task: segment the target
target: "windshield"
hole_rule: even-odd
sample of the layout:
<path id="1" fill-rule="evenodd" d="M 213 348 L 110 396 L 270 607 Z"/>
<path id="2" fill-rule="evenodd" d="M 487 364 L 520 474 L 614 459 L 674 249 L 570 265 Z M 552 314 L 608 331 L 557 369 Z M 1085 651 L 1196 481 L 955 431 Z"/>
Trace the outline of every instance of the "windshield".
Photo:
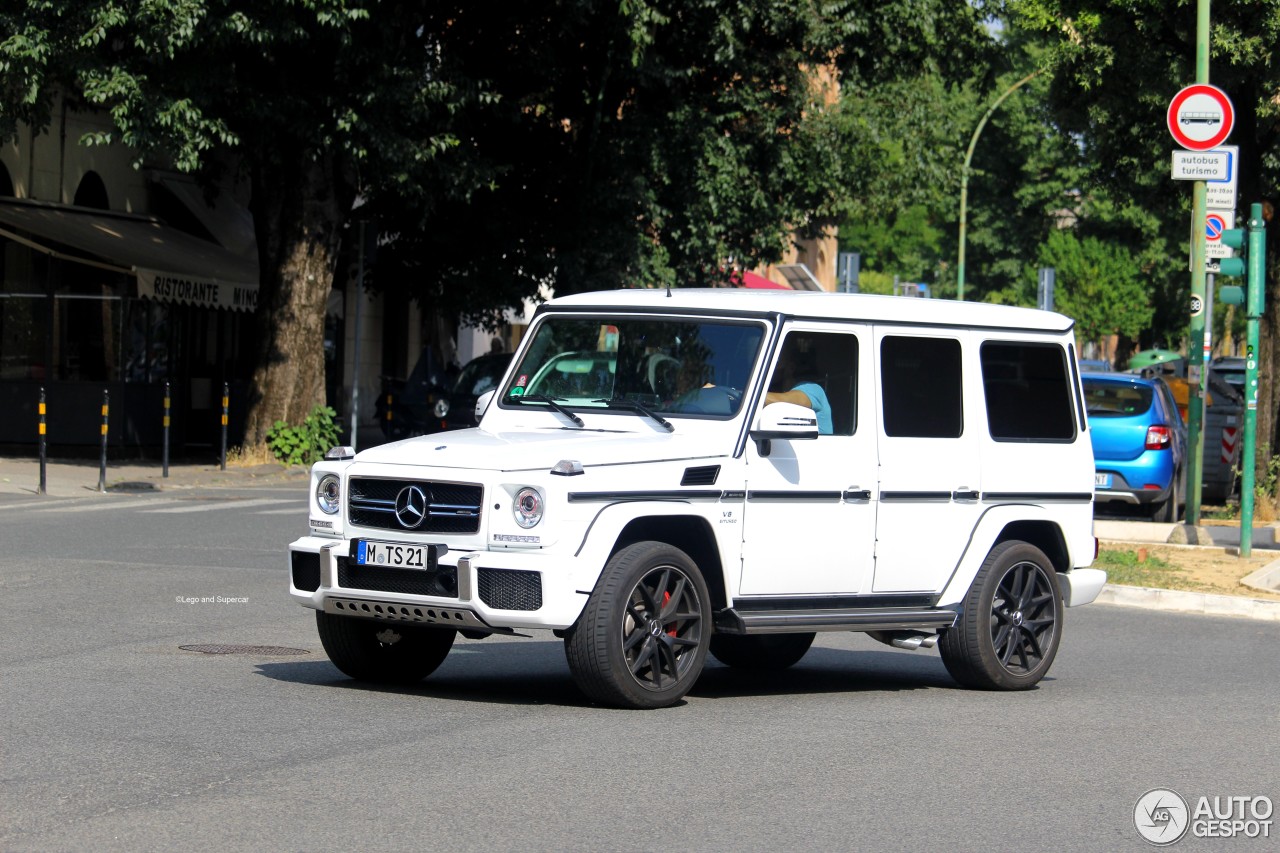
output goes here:
<path id="1" fill-rule="evenodd" d="M 546 318 L 539 326 L 508 386 L 503 390 L 503 398 L 549 398 L 567 407 L 600 408 L 626 408 L 625 403 L 637 403 L 658 413 L 732 416 L 740 409 L 743 392 L 752 375 L 765 331 L 760 323 L 677 319 L 553 317 Z"/>

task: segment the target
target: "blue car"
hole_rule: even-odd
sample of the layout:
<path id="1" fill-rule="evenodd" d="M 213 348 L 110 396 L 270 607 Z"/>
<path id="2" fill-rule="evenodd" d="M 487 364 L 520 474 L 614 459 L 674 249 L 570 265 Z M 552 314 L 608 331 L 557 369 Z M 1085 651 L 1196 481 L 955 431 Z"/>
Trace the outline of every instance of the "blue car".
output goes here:
<path id="1" fill-rule="evenodd" d="M 1095 463 L 1095 504 L 1112 503 L 1127 504 L 1148 514 L 1156 521 L 1177 521 L 1185 501 L 1185 477 L 1184 464 L 1187 442 L 1185 429 L 1172 392 L 1163 379 L 1119 373 L 1084 373 L 1082 378 Z"/>

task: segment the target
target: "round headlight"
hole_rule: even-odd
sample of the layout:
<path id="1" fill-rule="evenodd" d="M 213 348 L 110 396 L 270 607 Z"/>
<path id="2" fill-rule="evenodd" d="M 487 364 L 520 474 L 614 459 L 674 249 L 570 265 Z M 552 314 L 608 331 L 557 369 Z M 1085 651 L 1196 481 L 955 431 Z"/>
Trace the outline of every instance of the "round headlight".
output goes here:
<path id="1" fill-rule="evenodd" d="M 433 410 L 436 418 L 444 418 L 447 416 L 450 409 L 450 405 L 448 400 L 442 398 L 436 402 Z"/>
<path id="2" fill-rule="evenodd" d="M 333 474 L 327 474 L 319 480 L 316 491 L 316 503 L 325 514 L 336 514 L 339 510 L 341 489 L 339 477 Z"/>
<path id="3" fill-rule="evenodd" d="M 516 494 L 513 509 L 515 520 L 523 528 L 531 528 L 535 526 L 541 521 L 544 510 L 544 505 L 542 495 L 534 488 L 524 487 Z"/>

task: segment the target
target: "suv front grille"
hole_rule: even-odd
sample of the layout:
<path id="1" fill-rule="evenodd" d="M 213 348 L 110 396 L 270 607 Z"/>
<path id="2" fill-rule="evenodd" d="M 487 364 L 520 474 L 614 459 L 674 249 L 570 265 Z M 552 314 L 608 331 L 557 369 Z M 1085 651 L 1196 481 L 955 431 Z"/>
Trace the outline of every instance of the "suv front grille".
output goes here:
<path id="1" fill-rule="evenodd" d="M 483 488 L 477 484 L 437 482 L 402 479 L 380 479 L 353 477 L 348 486 L 348 516 L 352 525 L 400 531 L 411 530 L 416 533 L 453 534 L 473 534 L 479 531 Z M 403 522 L 400 518 L 412 516 L 397 513 L 397 500 L 406 490 L 415 487 L 421 491 L 426 506 L 417 508 L 425 513 L 420 522 L 414 525 Z"/>

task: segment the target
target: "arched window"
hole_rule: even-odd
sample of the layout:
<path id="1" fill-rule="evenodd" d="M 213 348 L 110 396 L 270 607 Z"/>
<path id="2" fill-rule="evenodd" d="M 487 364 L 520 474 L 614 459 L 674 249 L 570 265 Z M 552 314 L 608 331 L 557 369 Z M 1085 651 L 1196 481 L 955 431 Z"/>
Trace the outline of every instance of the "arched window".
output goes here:
<path id="1" fill-rule="evenodd" d="M 106 210 L 110 209 L 105 185 L 99 175 L 93 171 L 89 171 L 82 178 L 74 196 L 73 203 L 77 206 Z"/>

